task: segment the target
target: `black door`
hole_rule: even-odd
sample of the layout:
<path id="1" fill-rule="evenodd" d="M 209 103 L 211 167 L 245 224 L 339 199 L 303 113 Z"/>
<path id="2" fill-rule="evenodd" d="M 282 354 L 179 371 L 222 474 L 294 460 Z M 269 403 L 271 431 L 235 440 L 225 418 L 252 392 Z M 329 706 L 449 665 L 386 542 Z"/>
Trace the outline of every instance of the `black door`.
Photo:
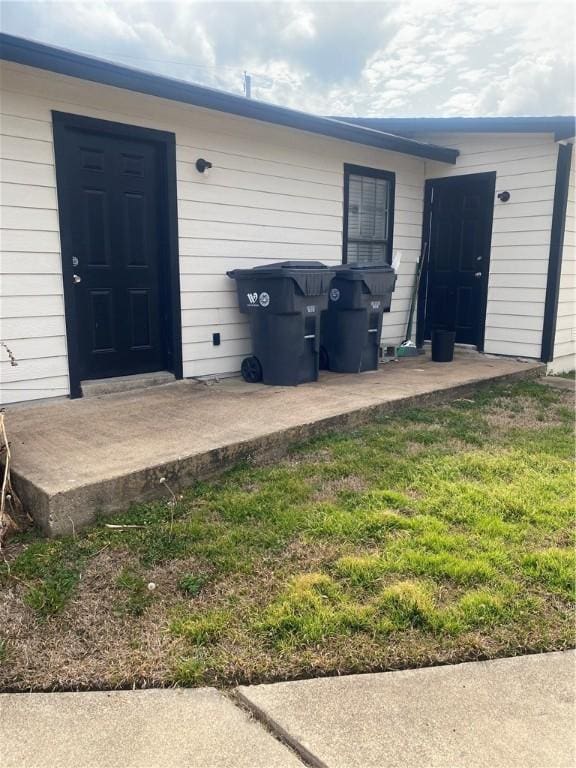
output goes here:
<path id="1" fill-rule="evenodd" d="M 424 307 L 424 337 L 429 340 L 432 328 L 456 331 L 456 342 L 483 348 L 483 343 L 495 179 L 493 174 L 474 175 L 435 180 L 428 183 L 425 238 L 429 244 L 428 262 L 423 288 L 425 293 Z"/>
<path id="2" fill-rule="evenodd" d="M 92 130 L 73 123 L 59 126 L 56 148 L 64 269 L 64 280 L 73 283 L 67 289 L 67 322 L 73 325 L 77 359 L 77 374 L 80 380 L 135 374 L 172 368 L 169 301 L 170 262 L 165 244 L 166 213 L 165 208 L 166 195 L 162 186 L 161 148 L 155 142 L 131 138 L 126 129 L 118 135 L 109 130 Z"/>

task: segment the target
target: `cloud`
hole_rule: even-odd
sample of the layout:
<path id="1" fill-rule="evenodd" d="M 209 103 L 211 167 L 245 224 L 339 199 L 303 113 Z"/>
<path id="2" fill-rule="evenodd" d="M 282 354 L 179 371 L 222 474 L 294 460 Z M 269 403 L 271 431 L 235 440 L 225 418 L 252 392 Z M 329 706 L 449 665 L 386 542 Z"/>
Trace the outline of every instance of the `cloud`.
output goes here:
<path id="1" fill-rule="evenodd" d="M 119 2 L 107 0 L 55 2 L 48 0 L 14 2 L 9 0 L 2 5 L 3 30 L 143 68 L 241 93 L 243 69 L 252 73 L 253 97 L 319 113 L 372 116 L 558 114 L 574 112 L 574 6 L 568 2 L 477 0 L 403 0 L 399 2 L 190 2 Z"/>

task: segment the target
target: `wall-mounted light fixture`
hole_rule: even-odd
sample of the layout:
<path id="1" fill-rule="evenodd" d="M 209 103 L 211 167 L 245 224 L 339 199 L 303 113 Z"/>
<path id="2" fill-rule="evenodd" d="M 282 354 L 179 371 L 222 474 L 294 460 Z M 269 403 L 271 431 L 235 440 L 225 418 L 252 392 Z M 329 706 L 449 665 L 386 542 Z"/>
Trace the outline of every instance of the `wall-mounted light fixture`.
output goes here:
<path id="1" fill-rule="evenodd" d="M 509 192 L 508 191 L 499 192 L 497 196 L 500 201 L 504 202 L 508 202 L 509 201 L 511 196 Z"/>
<path id="2" fill-rule="evenodd" d="M 205 173 L 205 171 L 212 168 L 212 163 L 208 161 L 203 158 L 198 158 L 195 164 L 196 169 L 200 173 Z"/>

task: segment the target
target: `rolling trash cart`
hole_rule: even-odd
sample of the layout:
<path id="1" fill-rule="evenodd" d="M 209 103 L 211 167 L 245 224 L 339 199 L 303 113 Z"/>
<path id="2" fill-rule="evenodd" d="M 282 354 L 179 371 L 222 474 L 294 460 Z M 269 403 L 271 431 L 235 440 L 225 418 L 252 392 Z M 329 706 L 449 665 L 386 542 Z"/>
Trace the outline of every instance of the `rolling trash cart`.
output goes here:
<path id="1" fill-rule="evenodd" d="M 379 349 L 382 329 L 383 313 L 389 311 L 396 280 L 396 274 L 392 267 L 387 264 L 354 264 L 334 267 L 335 276 L 329 294 L 329 306 L 322 319 L 321 340 L 321 366 L 335 372 L 352 373 L 377 369 L 379 362 Z"/>
<path id="2" fill-rule="evenodd" d="M 316 261 L 284 261 L 261 266 L 250 269 L 236 269 L 226 273 L 236 281 L 239 305 L 241 313 L 248 315 L 252 339 L 253 355 L 243 360 L 241 370 L 243 378 L 248 382 L 259 382 L 272 385 L 293 385 L 317 380 L 319 367 L 320 333 L 320 318 L 328 303 L 328 292 L 335 271 Z"/>

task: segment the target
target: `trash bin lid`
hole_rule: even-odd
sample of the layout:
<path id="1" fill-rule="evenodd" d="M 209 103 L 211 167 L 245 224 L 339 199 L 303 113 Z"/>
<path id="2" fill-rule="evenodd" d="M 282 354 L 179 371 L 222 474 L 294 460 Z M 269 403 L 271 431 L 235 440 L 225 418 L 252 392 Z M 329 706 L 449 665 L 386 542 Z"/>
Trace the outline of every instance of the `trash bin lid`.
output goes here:
<path id="1" fill-rule="evenodd" d="M 357 280 L 366 280 L 371 278 L 381 278 L 385 275 L 391 274 L 395 274 L 394 269 L 387 263 L 350 263 L 336 266 L 333 268 L 336 278 L 340 279 L 356 281 Z"/>
<path id="2" fill-rule="evenodd" d="M 348 263 L 336 266 L 332 268 L 339 273 L 347 271 L 352 271 L 357 272 L 361 271 L 370 272 L 394 272 L 393 268 L 387 263 L 382 262 L 376 263 L 358 263 L 354 262 L 352 263 Z"/>
<path id="3" fill-rule="evenodd" d="M 303 295 L 308 296 L 321 295 L 327 293 L 331 281 L 334 276 L 333 269 L 318 261 L 306 261 L 301 260 L 278 262 L 262 265 L 248 269 L 237 269 L 225 273 L 233 279 L 268 279 L 285 279 L 292 280 L 298 287 Z"/>
<path id="4" fill-rule="evenodd" d="M 267 264 L 254 267 L 254 270 L 259 271 L 273 271 L 287 269 L 291 270 L 296 269 L 319 270 L 317 269 L 323 270 L 330 269 L 326 265 L 318 261 L 290 260 L 292 261 L 284 261 Z"/>
<path id="5" fill-rule="evenodd" d="M 239 268 L 232 270 L 226 272 L 227 276 L 234 278 L 248 277 L 255 272 L 262 278 L 263 273 L 279 276 L 283 275 L 288 270 L 297 270 L 302 271 L 307 270 L 312 271 L 316 271 L 320 270 L 325 271 L 329 269 L 333 271 L 333 267 L 328 267 L 324 264 L 318 261 L 291 260 L 293 261 L 287 261 L 275 262 L 248 268 Z"/>
<path id="6" fill-rule="evenodd" d="M 393 268 L 387 263 L 352 263 L 341 265 L 334 267 L 335 279 L 353 282 L 359 281 L 363 282 L 367 292 L 373 295 L 384 295 L 393 292 L 396 280 L 396 274 Z"/>

